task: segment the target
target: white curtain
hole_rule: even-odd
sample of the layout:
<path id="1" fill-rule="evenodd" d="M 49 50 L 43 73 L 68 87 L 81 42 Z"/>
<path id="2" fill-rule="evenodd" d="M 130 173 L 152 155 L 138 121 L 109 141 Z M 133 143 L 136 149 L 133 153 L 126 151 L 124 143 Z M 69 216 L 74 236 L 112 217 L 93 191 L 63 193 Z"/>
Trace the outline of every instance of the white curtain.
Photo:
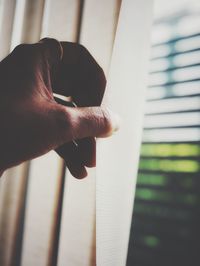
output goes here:
<path id="1" fill-rule="evenodd" d="M 147 84 L 148 62 L 150 47 L 150 34 L 152 14 L 152 1 L 130 0 L 125 0 L 122 3 L 112 57 L 111 66 L 109 73 L 109 79 L 105 99 L 106 105 L 116 112 L 121 116 L 121 129 L 110 139 L 100 141 L 97 154 L 97 189 L 96 193 L 97 201 L 97 265 L 103 266 L 108 265 L 118 266 L 126 265 L 126 260 L 130 227 L 139 159 L 141 138 L 142 134 L 142 124 L 144 111 L 145 89 Z"/>
<path id="2" fill-rule="evenodd" d="M 110 266 L 125 265 L 133 200 L 142 125 L 142 108 L 147 68 L 152 1 L 148 0 L 123 0 L 110 71 L 109 69 L 115 35 L 121 4 L 121 0 L 87 0 L 83 1 L 79 0 L 0 0 L 0 34 L 1 38 L 0 55 L 1 59 L 7 55 L 16 45 L 22 42 L 35 42 L 46 36 L 68 41 L 78 41 L 87 47 L 103 68 L 107 76 L 109 70 L 108 104 L 122 116 L 122 128 L 118 134 L 109 140 L 99 144 L 97 170 L 91 170 L 87 179 L 81 181 L 73 178 L 67 171 L 66 175 L 63 163 L 53 151 L 48 154 L 29 163 L 25 163 L 6 172 L 0 181 L 0 265 L 30 265 L 36 266 L 52 265 L 56 254 L 57 265 L 82 266 L 97 265 Z M 56 214 L 59 202 L 59 194 L 64 180 L 64 193 L 58 252 L 55 254 L 55 226 L 58 226 Z"/>

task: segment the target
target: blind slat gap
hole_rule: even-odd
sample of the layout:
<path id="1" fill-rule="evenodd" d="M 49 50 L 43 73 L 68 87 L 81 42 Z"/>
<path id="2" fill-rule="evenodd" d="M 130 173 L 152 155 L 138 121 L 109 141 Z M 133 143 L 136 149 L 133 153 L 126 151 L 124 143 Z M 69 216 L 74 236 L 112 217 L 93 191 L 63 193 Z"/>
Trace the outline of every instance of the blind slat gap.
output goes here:
<path id="1" fill-rule="evenodd" d="M 152 77 L 159 78 L 161 73 L 166 78 L 166 82 L 156 82 L 150 87 L 147 96 L 146 112 L 144 121 L 143 142 L 141 150 L 140 163 L 138 174 L 135 203 L 129 247 L 128 265 L 137 264 L 143 266 L 152 265 L 156 266 L 161 265 L 188 265 L 192 262 L 193 265 L 199 265 L 198 253 L 199 217 L 199 206 L 200 202 L 199 191 L 199 179 L 200 169 L 199 165 L 200 157 L 200 132 L 199 127 L 200 121 L 199 96 L 200 90 L 198 78 L 191 79 L 187 76 L 188 70 L 192 65 L 187 62 L 194 62 L 197 67 L 200 63 L 200 58 L 197 53 L 195 59 L 191 51 L 199 51 L 200 42 L 198 42 L 199 32 L 191 34 L 188 32 L 193 28 L 192 24 L 187 28 L 182 29 L 182 36 L 178 36 L 179 32 L 176 27 L 182 23 L 184 16 L 177 16 L 173 26 L 168 19 L 168 23 L 156 24 L 154 28 L 158 26 L 164 31 L 167 26 L 172 37 L 166 41 L 161 43 L 154 43 L 152 48 L 153 54 L 151 61 L 155 71 L 150 68 L 150 82 Z M 182 80 L 176 80 L 176 72 L 181 69 L 182 73 Z M 183 33 L 187 30 L 187 34 Z"/>

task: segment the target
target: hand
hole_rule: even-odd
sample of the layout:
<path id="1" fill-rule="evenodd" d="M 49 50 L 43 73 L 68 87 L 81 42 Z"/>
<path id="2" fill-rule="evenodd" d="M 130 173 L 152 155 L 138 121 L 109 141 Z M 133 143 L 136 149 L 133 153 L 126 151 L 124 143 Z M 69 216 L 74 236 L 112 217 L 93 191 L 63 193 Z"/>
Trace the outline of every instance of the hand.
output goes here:
<path id="1" fill-rule="evenodd" d="M 105 137 L 111 135 L 118 127 L 115 115 L 111 114 L 106 108 L 99 107 L 103 98 L 106 82 L 104 74 L 102 70 L 94 59 L 84 47 L 77 44 L 65 42 L 59 42 L 53 39 L 43 39 L 39 43 L 33 44 L 25 44 L 17 46 L 12 53 L 3 60 L 0 64 L 0 123 L 1 127 L 0 134 L 0 174 L 8 168 L 19 164 L 27 160 L 32 159 L 44 154 L 53 149 L 65 160 L 66 164 L 73 176 L 81 179 L 87 175 L 86 167 L 95 167 L 95 137 Z M 77 106 L 77 108 L 67 107 L 59 103 L 57 103 L 53 93 L 59 94 L 65 96 L 70 96 Z M 72 140 L 76 140 L 77 146 Z"/>

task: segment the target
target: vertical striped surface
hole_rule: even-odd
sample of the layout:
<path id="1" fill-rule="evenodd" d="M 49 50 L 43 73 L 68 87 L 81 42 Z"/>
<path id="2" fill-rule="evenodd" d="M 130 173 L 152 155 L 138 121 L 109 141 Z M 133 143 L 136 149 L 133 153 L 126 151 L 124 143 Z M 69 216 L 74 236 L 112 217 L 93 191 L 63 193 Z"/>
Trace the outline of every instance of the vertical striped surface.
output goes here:
<path id="1" fill-rule="evenodd" d="M 122 4 L 120 12 L 119 20 L 113 52 L 107 88 L 107 93 L 105 99 L 108 105 L 122 117 L 122 127 L 112 138 L 102 141 L 98 147 L 97 158 L 97 237 L 97 265 L 104 266 L 122 266 L 126 264 L 126 258 L 133 201 L 137 172 L 142 126 L 144 95 L 145 91 L 149 51 L 149 45 L 150 35 L 152 2 L 143 0 L 124 0 Z"/>
<path id="2" fill-rule="evenodd" d="M 26 217 L 24 236 L 22 265 L 53 265 L 55 258 L 54 248 L 56 248 L 54 235 L 56 228 L 56 217 L 58 205 L 58 193 L 60 182 L 62 182 L 62 163 L 58 156 L 53 152 L 51 152 L 46 155 L 33 161 L 31 164 L 30 179 L 30 183 L 28 193 Z M 45 1 L 43 23 L 41 27 L 42 31 L 41 37 L 49 37 L 67 40 L 68 41 L 74 41 L 76 34 L 77 17 L 78 13 L 79 1 L 65 1 L 67 0 L 59 1 L 49 1 Z M 62 14 L 59 19 L 55 19 L 55 14 Z"/>
<path id="3" fill-rule="evenodd" d="M 64 210 L 63 214 L 61 236 L 59 260 L 59 265 L 65 265 L 67 260 L 69 266 L 78 265 L 76 266 L 96 265 L 96 258 L 95 254 L 96 246 L 95 217 L 96 187 L 96 175 L 95 170 L 88 169 L 89 171 L 89 175 L 86 179 L 81 181 L 74 179 L 71 175 L 67 175 L 66 190 L 64 201 Z M 80 35 L 80 42 L 87 47 L 92 54 L 105 70 L 106 72 L 108 70 L 111 54 L 119 6 L 120 2 L 115 0 L 109 1 L 100 1 L 86 0 L 84 3 Z M 76 250 L 79 246 L 83 247 L 78 251 Z M 79 256 L 77 256 L 77 251 Z"/>
<path id="4" fill-rule="evenodd" d="M 1 265 L 11 265 L 12 263 L 26 265 L 53 265 L 55 258 L 55 233 L 58 228 L 56 216 L 59 202 L 59 192 L 62 186 L 64 170 L 63 163 L 53 151 L 46 155 L 32 161 L 30 166 L 25 164 L 6 172 L 0 183 L 0 214 L 0 235 L 4 244 L 0 246 L 0 257 Z M 22 0 L 14 1 L 0 1 L 1 36 L 5 38 L 1 44 L 1 59 L 5 56 L 18 44 L 24 42 L 31 43 L 47 36 L 68 41 L 79 41 L 86 46 L 107 72 L 111 55 L 114 36 L 120 5 L 120 0 L 104 1 L 75 1 L 67 0 L 55 1 L 51 0 L 41 1 Z M 63 214 L 61 232 L 56 249 L 59 244 L 59 264 L 64 265 L 68 260 L 68 265 L 74 265 L 74 260 L 78 260 L 79 265 L 95 265 L 95 185 L 95 171 L 91 170 L 88 178 L 84 181 L 77 181 L 70 175 L 66 173 L 67 183 L 65 181 Z M 81 247 L 79 257 L 74 251 L 77 246 Z M 16 248 L 15 239 L 22 250 Z M 83 235 L 77 232 L 77 228 L 84 233 Z M 103 24 L 101 19 L 106 20 Z M 78 226 L 75 221 L 79 221 Z"/>

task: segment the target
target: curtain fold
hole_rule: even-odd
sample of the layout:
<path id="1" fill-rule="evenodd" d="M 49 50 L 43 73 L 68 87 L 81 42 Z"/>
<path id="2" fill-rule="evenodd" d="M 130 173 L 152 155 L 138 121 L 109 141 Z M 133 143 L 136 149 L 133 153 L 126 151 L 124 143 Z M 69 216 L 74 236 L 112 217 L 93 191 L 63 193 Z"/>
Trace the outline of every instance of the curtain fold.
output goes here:
<path id="1" fill-rule="evenodd" d="M 144 110 L 143 109 L 148 69 L 148 63 L 150 43 L 150 34 L 152 15 L 152 1 L 138 0 L 133 1 L 129 0 L 124 0 L 122 3 L 114 46 L 113 51 L 105 101 L 106 105 L 116 112 L 121 116 L 121 129 L 112 138 L 100 141 L 97 152 L 97 184 L 96 188 L 97 208 L 97 222 L 97 231 L 96 235 L 97 239 L 97 265 L 103 266 L 107 265 L 112 266 L 122 266 L 126 264 L 126 260 L 132 212 L 134 194 L 137 174 L 142 128 Z"/>
<path id="2" fill-rule="evenodd" d="M 6 171 L 0 181 L 0 265 L 5 266 L 34 266 L 55 265 L 82 266 L 107 265 L 112 266 L 125 265 L 126 247 L 128 240 L 130 217 L 132 206 L 130 191 L 134 188 L 134 178 L 139 152 L 142 105 L 144 94 L 144 82 L 139 81 L 145 79 L 149 40 L 148 37 L 150 28 L 152 0 L 123 0 L 121 16 L 113 55 L 108 88 L 108 93 L 110 98 L 109 105 L 125 117 L 125 123 L 121 132 L 110 141 L 100 144 L 98 153 L 97 170 L 89 169 L 89 177 L 82 181 L 74 179 L 65 169 L 63 162 L 53 151 L 41 157 Z M 104 0 L 100 1 L 92 0 L 35 0 L 1 0 L 0 5 L 0 36 L 1 40 L 0 55 L 1 60 L 17 45 L 21 43 L 33 43 L 44 37 L 49 37 L 64 41 L 79 42 L 87 48 L 102 67 L 107 75 L 109 71 L 118 18 L 122 0 Z M 127 162 L 121 165 L 120 159 L 127 157 Z M 58 217 L 57 213 L 62 200 L 62 210 Z M 120 210 L 126 217 L 124 221 L 120 216 Z M 131 126 L 131 122 L 138 115 L 136 121 Z M 64 190 L 64 198 L 59 194 Z M 127 213 L 122 209 L 127 208 Z M 118 158 L 116 154 L 120 150 Z M 115 209 L 118 204 L 119 210 Z M 59 236 L 55 234 L 60 231 Z M 117 219 L 117 223 L 112 223 Z M 122 197 L 118 197 L 120 193 Z"/>

